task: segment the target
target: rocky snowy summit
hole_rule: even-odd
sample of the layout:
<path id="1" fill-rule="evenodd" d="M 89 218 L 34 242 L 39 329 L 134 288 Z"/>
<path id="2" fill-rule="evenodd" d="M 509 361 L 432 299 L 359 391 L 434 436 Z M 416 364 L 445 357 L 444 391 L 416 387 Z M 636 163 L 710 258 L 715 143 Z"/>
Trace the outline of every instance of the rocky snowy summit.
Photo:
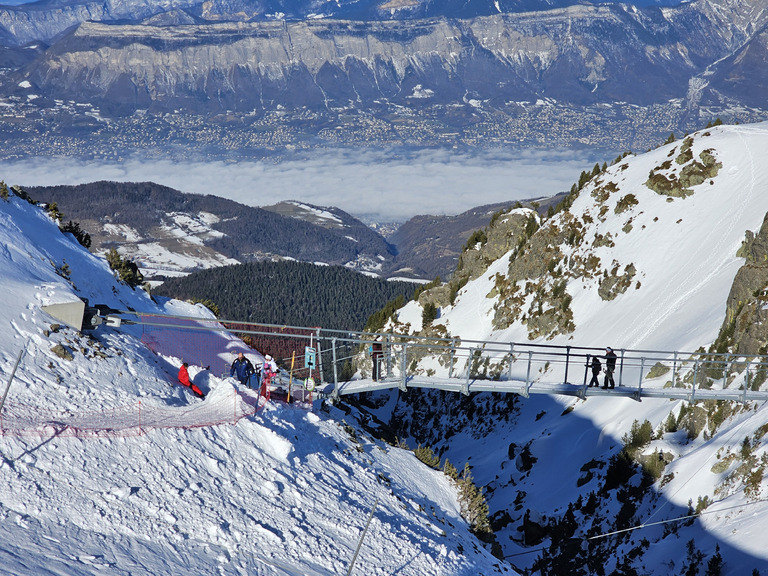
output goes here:
<path id="1" fill-rule="evenodd" d="M 642 386 L 691 387 L 695 351 L 728 354 L 729 367 L 695 375 L 708 386 L 742 388 L 746 362 L 764 361 L 768 343 L 764 319 L 768 277 L 765 218 L 768 213 L 768 168 L 763 160 L 768 144 L 768 124 L 710 127 L 638 156 L 625 156 L 585 174 L 558 212 L 544 218 L 523 208 L 500 212 L 466 247 L 452 281 L 424 292 L 397 312 L 391 329 L 472 342 L 485 341 L 555 345 L 615 350 L 660 351 L 670 362 L 641 372 Z M 400 437 L 414 437 L 453 462 L 471 461 L 476 480 L 486 488 L 495 537 L 517 568 L 528 573 L 659 574 L 765 574 L 768 558 L 762 545 L 768 489 L 768 405 L 707 400 L 694 403 L 663 399 L 532 397 L 515 401 L 500 395 L 479 395 L 472 401 L 432 390 L 399 405 L 388 422 Z M 478 378 L 505 378 L 506 356 L 486 356 L 478 343 L 474 371 Z M 440 357 L 425 355 L 412 370 L 444 378 L 452 367 Z M 559 368 L 547 364 L 529 376 L 534 386 Z M 751 390 L 765 390 L 764 369 L 746 381 Z"/>

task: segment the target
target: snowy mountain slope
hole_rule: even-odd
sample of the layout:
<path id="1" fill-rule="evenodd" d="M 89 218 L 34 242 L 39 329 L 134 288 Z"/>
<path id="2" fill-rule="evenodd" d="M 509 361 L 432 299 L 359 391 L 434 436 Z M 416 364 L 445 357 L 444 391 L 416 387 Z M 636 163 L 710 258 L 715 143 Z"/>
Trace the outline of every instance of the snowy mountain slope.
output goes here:
<path id="1" fill-rule="evenodd" d="M 388 418 L 399 435 L 429 445 L 453 462 L 469 461 L 478 484 L 485 486 L 498 542 L 514 564 L 533 573 L 589 573 L 686 574 L 725 562 L 724 574 L 765 573 L 768 563 L 763 539 L 768 520 L 768 442 L 766 424 L 768 406 L 709 402 L 692 407 L 681 401 L 590 398 L 586 401 L 557 397 L 510 400 L 485 393 L 461 400 L 450 394 L 408 392 Z M 690 351 L 713 344 L 726 317 L 726 302 L 735 277 L 745 260 L 737 254 L 747 231 L 757 232 L 768 210 L 768 169 L 763 161 L 768 145 L 768 124 L 711 128 L 647 153 L 619 161 L 586 183 L 568 210 L 545 220 L 520 248 L 491 263 L 485 273 L 459 290 L 453 306 L 445 302 L 428 331 L 471 339 L 568 344 L 578 346 Z M 621 448 L 646 420 L 652 441 L 642 443 L 634 457 L 653 470 L 654 462 L 666 462 L 658 477 L 649 479 L 622 467 Z M 422 305 L 412 301 L 399 311 L 399 328 L 422 329 Z M 703 515 L 694 521 L 667 522 L 689 514 L 689 504 Z M 439 374 L 447 369 L 428 358 L 420 365 Z M 562 544 L 571 535 L 580 540 L 576 546 Z M 647 524 L 645 528 L 617 534 L 613 532 Z"/>
<path id="2" fill-rule="evenodd" d="M 6 337 L 0 342 L 0 375 L 5 388 L 21 348 L 25 350 L 5 403 L 0 466 L 0 574 L 197 574 L 328 575 L 346 572 L 369 513 L 376 506 L 354 573 L 384 574 L 513 574 L 511 570 L 480 547 L 459 514 L 455 489 L 444 475 L 427 469 L 411 454 L 358 434 L 353 438 L 336 420 L 342 413 L 268 404 L 254 416 L 232 423 L 218 411 L 234 393 L 232 381 L 192 369 L 191 373 L 208 394 L 202 402 L 174 383 L 181 358 L 155 356 L 139 343 L 139 326 L 101 327 L 86 336 L 55 323 L 39 306 L 84 298 L 113 308 L 203 316 L 204 311 L 181 302 L 154 303 L 145 293 L 117 283 L 106 263 L 80 247 L 71 236 L 62 234 L 43 210 L 12 195 L 0 203 L 0 281 L 4 299 L 0 319 Z M 140 402 L 144 410 L 164 415 L 166 422 L 126 430 L 112 426 L 120 408 Z M 89 432 L 69 429 L 61 422 L 79 414 L 101 424 L 103 429 Z M 205 411 L 204 417 L 223 424 L 202 427 L 194 414 Z M 193 364 L 201 351 L 189 349 L 183 356 Z M 54 354 L 57 345 L 69 352 L 69 359 Z M 34 424 L 15 428 L 22 415 Z"/>
<path id="3" fill-rule="evenodd" d="M 763 124 L 715 128 L 693 134 L 692 155 L 695 160 L 703 151 L 713 149 L 717 161 L 723 164 L 717 175 L 691 188 L 692 194 L 684 198 L 660 195 L 644 185 L 653 169 L 662 174 L 678 174 L 683 166 L 675 162 L 683 147 L 681 140 L 635 158 L 628 158 L 612 166 L 585 187 L 568 212 L 559 214 L 543 225 L 540 233 L 555 241 L 572 230 L 582 241 L 571 246 L 566 241 L 555 247 L 561 276 L 544 275 L 524 280 L 530 285 L 549 290 L 557 280 L 566 279 L 575 330 L 564 334 L 552 333 L 540 340 L 554 343 L 671 350 L 692 350 L 713 341 L 724 318 L 724 304 L 735 275 L 744 260 L 735 256 L 748 230 L 758 230 L 768 209 L 768 172 L 760 160 L 768 144 L 768 124 Z M 493 328 L 494 308 L 504 305 L 503 299 L 489 296 L 499 276 L 509 275 L 511 252 L 491 266 L 486 274 L 460 291 L 454 306 L 444 307 L 438 324 L 445 325 L 449 332 L 467 339 L 527 340 L 531 331 L 530 322 L 513 322 L 509 327 Z M 629 265 L 635 267 L 626 291 L 607 301 L 599 295 L 600 284 L 606 276 L 624 276 Z M 526 292 L 521 312 L 531 312 L 537 295 Z M 590 256 L 599 259 L 585 266 Z"/>
<path id="4" fill-rule="evenodd" d="M 148 277 L 184 275 L 194 270 L 257 260 L 286 259 L 342 265 L 357 270 L 378 271 L 394 257 L 394 249 L 378 234 L 353 217 L 336 208 L 323 209 L 306 206 L 305 212 L 314 218 L 296 218 L 211 195 L 189 194 L 151 182 L 119 182 L 101 181 L 75 185 L 62 185 L 24 188 L 32 197 L 41 202 L 55 203 L 66 218 L 79 222 L 92 238 L 94 251 L 101 254 L 113 248 L 136 261 Z M 326 227 L 327 219 L 317 219 L 317 213 L 331 213 L 345 225 Z"/>

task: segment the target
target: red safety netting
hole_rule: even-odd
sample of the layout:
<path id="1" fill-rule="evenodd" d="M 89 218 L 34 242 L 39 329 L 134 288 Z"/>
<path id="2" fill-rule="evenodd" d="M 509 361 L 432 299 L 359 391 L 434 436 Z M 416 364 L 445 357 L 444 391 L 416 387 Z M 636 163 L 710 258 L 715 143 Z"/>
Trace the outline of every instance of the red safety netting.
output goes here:
<path id="1" fill-rule="evenodd" d="M 164 316 L 142 315 L 138 317 L 142 325 L 142 342 L 155 353 L 168 357 L 174 357 L 193 365 L 208 367 L 212 374 L 219 376 L 228 376 L 230 365 L 240 351 L 252 357 L 262 357 L 258 353 L 232 334 L 217 320 L 178 318 Z"/>
<path id="2" fill-rule="evenodd" d="M 316 346 L 316 329 L 284 327 L 234 322 L 223 322 L 213 319 L 198 319 L 151 315 L 139 315 L 139 321 L 142 326 L 142 342 L 157 354 L 178 359 L 191 365 L 206 367 L 216 376 L 228 376 L 231 364 L 239 352 L 243 352 L 257 368 L 262 364 L 264 355 L 270 354 L 280 366 L 298 378 L 312 376 L 304 365 L 305 347 Z"/>
<path id="3" fill-rule="evenodd" d="M 140 401 L 127 405 L 98 411 L 77 413 L 46 411 L 38 408 L 15 405 L 6 406 L 0 416 L 0 434 L 7 436 L 34 437 L 47 437 L 52 436 L 90 438 L 139 436 L 150 430 L 165 428 L 193 428 L 235 423 L 245 417 L 254 415 L 266 401 L 255 391 L 240 391 L 232 389 L 224 391 L 214 391 L 205 401 L 185 406 L 158 405 Z"/>
<path id="4" fill-rule="evenodd" d="M 251 416 L 271 398 L 279 401 L 312 402 L 312 391 L 305 388 L 289 373 L 288 382 L 283 382 L 276 378 L 269 388 L 239 390 L 227 384 L 212 390 L 204 400 L 183 406 L 175 406 L 137 401 L 127 405 L 90 412 L 79 413 L 48 411 L 35 407 L 8 404 L 0 414 L 0 436 L 49 437 L 53 436 L 87 438 L 139 436 L 149 430 L 165 428 L 196 428 L 237 422 L 244 417 Z M 240 351 L 244 353 L 259 367 L 263 359 L 263 355 L 250 347 L 231 331 L 255 331 L 254 325 L 223 325 L 216 320 L 181 318 L 151 315 L 141 315 L 142 342 L 156 354 L 183 362 L 208 368 L 213 375 L 228 377 L 231 363 Z M 277 351 L 301 349 L 301 363 L 303 367 L 304 333 L 298 338 L 291 338 L 277 328 L 273 334 L 268 334 L 258 341 L 268 346 L 275 358 L 280 359 Z M 296 377 L 300 376 L 301 369 L 296 369 Z"/>

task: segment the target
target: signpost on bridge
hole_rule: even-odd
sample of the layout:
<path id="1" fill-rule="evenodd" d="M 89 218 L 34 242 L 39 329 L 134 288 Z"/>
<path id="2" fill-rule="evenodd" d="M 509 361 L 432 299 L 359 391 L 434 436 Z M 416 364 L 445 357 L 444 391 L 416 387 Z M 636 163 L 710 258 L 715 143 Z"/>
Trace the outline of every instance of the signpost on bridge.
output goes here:
<path id="1" fill-rule="evenodd" d="M 309 369 L 310 375 L 316 364 L 316 352 L 315 348 L 309 346 L 305 346 L 305 367 Z"/>

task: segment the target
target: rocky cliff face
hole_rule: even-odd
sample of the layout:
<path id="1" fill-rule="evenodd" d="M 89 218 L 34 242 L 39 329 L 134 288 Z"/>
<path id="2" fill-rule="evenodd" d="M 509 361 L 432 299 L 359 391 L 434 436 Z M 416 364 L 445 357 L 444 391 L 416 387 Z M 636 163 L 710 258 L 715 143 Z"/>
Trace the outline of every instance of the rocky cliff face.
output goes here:
<path id="1" fill-rule="evenodd" d="M 192 112 L 255 111 L 280 107 L 325 109 L 374 106 L 382 102 L 427 107 L 442 104 L 484 102 L 492 106 L 547 97 L 577 105 L 619 101 L 644 105 L 689 95 L 691 80 L 719 59 L 727 58 L 751 41 L 750 30 L 767 17 L 764 11 L 757 14 L 755 22 L 746 23 L 741 12 L 732 7 L 725 16 L 705 2 L 673 9 L 640 11 L 626 6 L 574 6 L 541 13 L 503 14 L 466 20 L 430 19 L 405 22 L 320 21 L 237 23 L 161 26 L 84 23 L 54 46 L 17 76 L 44 96 L 92 102 L 106 115 L 125 115 L 140 109 L 167 111 L 183 108 Z M 749 46 L 750 62 L 755 61 L 761 45 L 758 40 Z M 719 83 L 732 86 L 729 73 L 720 69 Z M 58 20 L 75 21 L 75 14 L 62 12 Z M 746 67 L 745 58 L 734 58 L 732 66 Z M 699 100 L 708 81 L 696 83 Z M 98 18 L 97 8 L 90 6 L 87 14 Z"/>
<path id="2" fill-rule="evenodd" d="M 768 353 L 768 310 L 765 305 L 768 300 L 768 215 L 757 232 L 747 231 L 746 237 L 737 255 L 745 258 L 745 262 L 735 277 L 726 305 L 727 312 L 720 334 L 719 343 L 724 349 L 728 348 L 740 354 L 753 355 Z"/>
<path id="3" fill-rule="evenodd" d="M 114 2 L 100 2 L 91 0 L 71 3 L 53 0 L 18 6 L 0 6 L 0 30 L 6 31 L 12 43 L 18 45 L 39 41 L 48 42 L 67 30 L 87 21 L 140 21 L 153 15 L 175 9 L 189 9 L 198 4 L 198 0 L 189 0 L 152 2 L 147 0 L 118 0 Z"/>
<path id="4" fill-rule="evenodd" d="M 292 21 L 323 18 L 361 20 L 397 20 L 431 17 L 466 18 L 512 12 L 537 11 L 576 4 L 574 0 L 448 0 L 437 3 L 426 0 L 338 0 L 332 3 L 321 0 L 297 0 L 289 3 L 282 0 L 190 0 L 151 2 L 144 0 L 114 0 L 110 2 L 98 2 L 91 0 L 76 0 L 69 2 L 54 0 L 43 0 L 32 4 L 17 6 L 0 6 L 0 39 L 7 40 L 9 44 L 21 45 L 34 41 L 48 42 L 69 28 L 88 21 L 107 23 L 111 22 L 138 23 L 148 19 L 170 23 L 179 24 L 190 18 L 210 23 L 221 22 Z"/>

